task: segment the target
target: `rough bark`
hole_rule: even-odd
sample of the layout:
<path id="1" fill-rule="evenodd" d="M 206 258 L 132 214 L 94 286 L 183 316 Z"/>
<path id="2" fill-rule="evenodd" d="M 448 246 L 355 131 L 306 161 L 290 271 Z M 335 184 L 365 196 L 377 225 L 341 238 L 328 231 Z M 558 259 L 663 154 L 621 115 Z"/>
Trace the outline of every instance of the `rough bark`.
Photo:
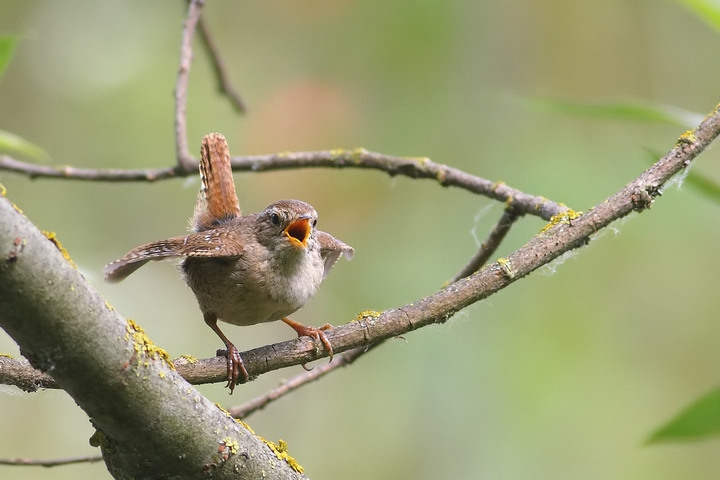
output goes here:
<path id="1" fill-rule="evenodd" d="M 293 469 L 296 465 L 283 449 L 273 448 L 200 394 L 173 369 L 164 352 L 152 344 L 140 327 L 122 318 L 84 279 L 52 236 L 41 232 L 7 199 L 0 197 L 0 324 L 18 343 L 24 356 L 38 369 L 48 373 L 84 410 L 97 430 L 91 441 L 102 449 L 106 465 L 115 478 L 233 478 L 299 479 L 306 477 Z"/>

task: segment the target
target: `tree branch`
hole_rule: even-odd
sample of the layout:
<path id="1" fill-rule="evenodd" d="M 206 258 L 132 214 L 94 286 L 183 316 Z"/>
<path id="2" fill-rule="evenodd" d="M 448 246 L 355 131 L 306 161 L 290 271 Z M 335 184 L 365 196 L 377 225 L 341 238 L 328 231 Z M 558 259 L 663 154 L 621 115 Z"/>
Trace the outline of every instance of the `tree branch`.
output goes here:
<path id="1" fill-rule="evenodd" d="M 35 392 L 40 389 L 55 389 L 59 388 L 57 382 L 49 375 L 34 368 L 26 358 L 15 358 L 5 355 L 0 355 L 0 384 L 15 386 L 27 392 Z"/>
<path id="2" fill-rule="evenodd" d="M 239 406 L 234 407 L 227 409 L 234 418 L 246 418 L 255 412 L 262 409 L 273 401 L 294 391 L 302 386 L 317 380 L 340 367 L 343 367 L 351 364 L 361 356 L 381 344 L 377 343 L 366 347 L 362 347 L 351 350 L 335 356 L 331 362 L 313 367 L 312 370 L 306 371 L 287 380 L 277 387 Z"/>
<path id="3" fill-rule="evenodd" d="M 650 168 L 610 198 L 581 215 L 572 213 L 556 217 L 524 246 L 506 258 L 502 259 L 465 278 L 461 278 L 435 293 L 410 304 L 376 314 L 358 316 L 354 321 L 326 332 L 336 354 L 353 349 L 361 349 L 433 323 L 443 323 L 455 313 L 469 305 L 485 298 L 551 261 L 568 251 L 586 245 L 594 234 L 611 223 L 635 211 L 639 212 L 649 208 L 655 198 L 661 194 L 662 186 L 674 175 L 690 165 L 691 160 L 706 148 L 720 132 L 720 115 L 716 107 L 695 131 L 683 134 L 673 149 Z M 254 377 L 273 370 L 306 363 L 326 356 L 326 352 L 310 338 L 302 338 L 253 349 L 242 354 L 248 372 Z M 182 366 L 183 376 L 193 383 L 222 382 L 226 374 L 226 360 L 218 357 L 200 360 L 196 363 Z"/>
<path id="4" fill-rule="evenodd" d="M 568 210 L 568 207 L 541 196 L 532 195 L 511 187 L 502 182 L 493 181 L 473 175 L 456 168 L 434 162 L 427 158 L 398 157 L 360 149 L 350 150 L 332 150 L 232 157 L 231 162 L 234 171 L 246 171 L 259 172 L 305 168 L 353 168 L 379 170 L 393 176 L 400 175 L 416 179 L 431 179 L 446 187 L 452 186 L 510 204 L 520 214 L 531 214 L 547 220 Z M 86 169 L 67 166 L 61 167 L 45 166 L 19 161 L 7 156 L 0 156 L 0 169 L 27 175 L 33 178 L 56 178 L 93 181 L 124 182 L 133 181 L 147 181 L 152 182 L 167 179 L 195 175 L 196 171 L 189 172 L 178 166 L 165 168 L 128 170 L 114 169 Z M 192 164 L 198 163 L 193 159 Z"/>
<path id="5" fill-rule="evenodd" d="M 246 113 L 247 107 L 241 96 L 231 83 L 224 62 L 221 57 L 218 49 L 202 16 L 198 22 L 198 32 L 208 55 L 215 75 L 218 82 L 218 90 L 227 97 L 237 112 L 242 113 Z"/>
<path id="6" fill-rule="evenodd" d="M 20 346 L 22 354 L 37 368 L 49 373 L 89 416 L 97 430 L 90 443 L 101 447 L 107 467 L 116 478 L 206 478 L 210 473 L 215 478 L 306 478 L 295 470 L 297 464 L 286 452 L 260 439 L 213 404 L 182 379 L 167 361 L 165 352 L 153 345 L 143 331 L 132 322 L 123 320 L 87 282 L 69 261 L 66 253 L 42 233 L 5 198 L 0 198 L 0 324 Z"/>
<path id="7" fill-rule="evenodd" d="M 188 146 L 186 113 L 189 76 L 193 53 L 192 48 L 192 41 L 204 1 L 200 0 L 191 0 L 188 5 L 188 12 L 182 32 L 180 58 L 174 94 L 175 100 L 175 134 L 177 161 L 178 167 L 187 173 L 195 171 L 197 163 L 190 152 Z"/>
<path id="8" fill-rule="evenodd" d="M 23 458 L 11 459 L 0 459 L 0 465 L 29 466 L 36 466 L 49 467 L 62 466 L 80 463 L 94 463 L 102 460 L 102 456 L 87 456 L 83 457 L 75 457 L 47 460 L 27 459 Z"/>
<path id="9" fill-rule="evenodd" d="M 451 281 L 453 282 L 466 277 L 477 271 L 487 263 L 509 231 L 512 226 L 519 217 L 518 213 L 513 206 L 508 206 L 505 210 L 486 240 L 482 243 L 477 253 L 471 259 L 468 263 Z"/>

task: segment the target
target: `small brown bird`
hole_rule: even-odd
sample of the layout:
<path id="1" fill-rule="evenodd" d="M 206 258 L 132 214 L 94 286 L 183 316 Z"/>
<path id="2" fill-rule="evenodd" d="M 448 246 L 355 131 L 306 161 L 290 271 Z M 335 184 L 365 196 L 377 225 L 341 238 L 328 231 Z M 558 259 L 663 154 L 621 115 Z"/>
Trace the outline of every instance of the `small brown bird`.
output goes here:
<path id="1" fill-rule="evenodd" d="M 204 136 L 202 143 L 200 167 L 201 187 L 191 225 L 192 233 L 139 246 L 130 251 L 122 258 L 107 265 L 104 270 L 106 281 L 121 281 L 149 261 L 182 257 L 181 270 L 187 283 L 195 294 L 206 323 L 222 339 L 226 348 L 217 352 L 227 357 L 227 386 L 232 394 L 235 385 L 248 380 L 249 376 L 237 349 L 218 327 L 217 319 L 239 326 L 282 320 L 302 335 L 307 335 L 321 341 L 332 357 L 332 348 L 323 331 L 332 326 L 326 324 L 318 328 L 305 326 L 286 318 L 303 306 L 318 290 L 320 283 L 341 256 L 351 259 L 354 252 L 353 248 L 316 228 L 318 214 L 313 207 L 299 200 L 281 200 L 270 205 L 260 213 L 242 216 L 235 190 L 227 143 L 223 135 L 215 133 Z"/>

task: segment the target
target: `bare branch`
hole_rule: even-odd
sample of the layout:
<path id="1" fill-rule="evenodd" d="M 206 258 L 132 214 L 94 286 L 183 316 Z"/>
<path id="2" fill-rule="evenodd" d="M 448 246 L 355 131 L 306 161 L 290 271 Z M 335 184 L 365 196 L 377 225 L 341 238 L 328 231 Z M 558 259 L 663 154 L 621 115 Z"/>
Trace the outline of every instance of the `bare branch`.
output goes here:
<path id="1" fill-rule="evenodd" d="M 399 157 L 360 149 L 350 150 L 332 150 L 235 157 L 231 159 L 233 170 L 258 172 L 304 168 L 355 168 L 381 170 L 392 176 L 401 175 L 416 179 L 433 179 L 443 186 L 453 186 L 503 202 L 510 203 L 519 214 L 531 214 L 547 220 L 568 210 L 568 207 L 541 196 L 532 195 L 513 188 L 502 182 L 496 182 L 472 175 L 456 168 L 434 162 L 427 158 Z M 84 169 L 72 167 L 51 167 L 22 162 L 6 156 L 0 156 L 0 170 L 14 171 L 35 178 L 39 177 L 112 182 L 141 181 L 153 181 L 195 175 L 195 171 L 190 172 L 179 166 L 146 170 Z M 194 158 L 191 163 L 197 164 Z"/>
<path id="2" fill-rule="evenodd" d="M 351 364 L 361 356 L 382 343 L 381 342 L 365 347 L 356 348 L 335 356 L 331 362 L 313 367 L 313 369 L 300 374 L 284 382 L 278 387 L 239 406 L 234 407 L 227 409 L 234 418 L 246 418 L 255 412 L 264 408 L 272 402 L 294 391 L 302 386 L 317 380 L 340 367 L 343 367 Z"/>
<path id="3" fill-rule="evenodd" d="M 175 133 L 176 149 L 178 166 L 188 173 L 195 171 L 197 163 L 188 149 L 187 128 L 187 115 L 186 111 L 190 68 L 192 61 L 192 41 L 204 1 L 200 0 L 190 0 L 188 7 L 188 14 L 182 32 L 180 58 L 175 90 Z"/>
<path id="4" fill-rule="evenodd" d="M 720 132 L 720 114 L 716 108 L 695 131 L 683 134 L 673 149 L 650 168 L 610 198 L 581 215 L 573 212 L 553 218 L 548 227 L 536 235 L 525 245 L 509 256 L 496 262 L 465 278 L 460 279 L 435 293 L 410 304 L 373 315 L 360 315 L 356 320 L 326 333 L 336 353 L 363 348 L 433 323 L 442 323 L 463 308 L 487 297 L 572 249 L 586 245 L 594 234 L 611 223 L 635 211 L 639 212 L 649 208 L 655 198 L 661 194 L 662 186 L 674 175 L 690 165 L 691 160 L 701 152 Z M 273 370 L 306 363 L 326 356 L 325 351 L 310 338 L 304 337 L 298 339 L 253 349 L 242 354 L 248 371 L 253 377 Z M 220 357 L 201 360 L 194 364 L 178 365 L 178 369 L 183 371 L 183 376 L 193 383 L 223 382 L 226 374 L 226 360 Z"/>
<path id="5" fill-rule="evenodd" d="M 695 131 L 683 134 L 673 149 L 650 168 L 610 198 L 581 215 L 574 212 L 554 217 L 545 229 L 536 235 L 525 245 L 506 258 L 500 260 L 465 278 L 460 279 L 435 293 L 410 304 L 383 312 L 375 316 L 364 316 L 326 333 L 336 353 L 371 345 L 433 323 L 442 323 L 463 308 L 489 296 L 570 250 L 586 245 L 594 234 L 614 221 L 624 217 L 633 211 L 640 212 L 650 207 L 655 198 L 661 194 L 662 187 L 671 177 L 690 165 L 691 160 L 706 148 L 709 143 L 720 134 L 720 114 L 716 107 Z M 309 362 L 325 356 L 325 351 L 308 338 L 303 337 L 293 341 L 280 343 L 251 350 L 242 354 L 249 373 L 256 376 L 268 371 Z M 195 365 L 208 381 L 223 381 L 225 373 L 225 359 L 219 358 L 200 361 Z"/>
<path id="6" fill-rule="evenodd" d="M 86 456 L 82 457 L 74 457 L 49 460 L 26 459 L 22 458 L 14 459 L 0 459 L 0 465 L 27 466 L 34 466 L 51 467 L 62 466 L 81 463 L 95 463 L 103 460 L 102 456 Z"/>
<path id="7" fill-rule="evenodd" d="M 248 108 L 240 95 L 231 84 L 224 62 L 203 18 L 201 17 L 198 23 L 198 30 L 205 49 L 208 54 L 213 70 L 218 82 L 218 88 L 221 93 L 227 96 L 230 102 L 239 113 L 245 113 Z"/>
<path id="8" fill-rule="evenodd" d="M 6 155 L 0 155 L 0 170 L 6 170 L 25 175 L 33 179 L 40 178 L 111 182 L 132 182 L 136 181 L 151 182 L 171 178 L 186 177 L 192 174 L 197 174 L 194 170 L 190 172 L 179 166 L 151 169 L 92 169 L 69 166 L 49 166 L 20 161 Z"/>
<path id="9" fill-rule="evenodd" d="M 485 241 L 481 245 L 478 251 L 467 264 L 450 282 L 453 282 L 466 277 L 476 272 L 487 262 L 497 249 L 514 223 L 518 218 L 518 212 L 511 206 L 505 209 L 501 217 L 496 224 Z"/>
<path id="10" fill-rule="evenodd" d="M 40 389 L 54 389 L 59 388 L 54 379 L 49 375 L 33 368 L 29 361 L 24 358 L 15 358 L 5 355 L 0 355 L 0 384 L 15 386 L 27 392 L 35 392 Z"/>
<path id="11" fill-rule="evenodd" d="M 6 199 L 0 199 L 0 325 L 19 345 L 23 353 L 36 368 L 51 373 L 54 379 L 86 412 L 97 430 L 91 444 L 101 447 L 107 468 L 115 478 L 207 478 L 211 473 L 213 478 L 304 478 L 297 463 L 289 457 L 284 449 L 275 448 L 235 421 L 184 381 L 167 361 L 165 352 L 153 345 L 143 330 L 133 322 L 124 320 L 86 281 L 58 246 L 43 234 Z"/>

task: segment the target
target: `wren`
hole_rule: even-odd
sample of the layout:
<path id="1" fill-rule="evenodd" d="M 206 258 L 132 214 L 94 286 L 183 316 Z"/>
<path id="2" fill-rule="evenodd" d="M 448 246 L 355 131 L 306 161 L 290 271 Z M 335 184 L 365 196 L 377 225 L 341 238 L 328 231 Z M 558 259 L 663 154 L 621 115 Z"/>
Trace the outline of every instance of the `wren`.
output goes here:
<path id="1" fill-rule="evenodd" d="M 121 258 L 106 265 L 104 271 L 106 280 L 116 282 L 121 281 L 150 260 L 181 259 L 181 271 L 187 284 L 195 294 L 205 322 L 223 341 L 226 349 L 217 352 L 227 358 L 227 386 L 232 394 L 236 384 L 246 382 L 250 378 L 238 350 L 219 328 L 217 320 L 241 326 L 281 320 L 293 328 L 299 336 L 308 335 L 321 342 L 332 358 L 332 347 L 324 332 L 331 327 L 329 323 L 317 328 L 303 325 L 286 318 L 310 300 L 317 291 L 322 281 L 341 256 L 352 259 L 354 249 L 331 235 L 316 229 L 318 214 L 312 206 L 299 200 L 279 200 L 256 214 L 242 215 L 235 189 L 228 146 L 223 134 L 212 133 L 202 139 L 200 170 L 201 186 L 191 225 L 191 233 L 138 246 Z"/>

